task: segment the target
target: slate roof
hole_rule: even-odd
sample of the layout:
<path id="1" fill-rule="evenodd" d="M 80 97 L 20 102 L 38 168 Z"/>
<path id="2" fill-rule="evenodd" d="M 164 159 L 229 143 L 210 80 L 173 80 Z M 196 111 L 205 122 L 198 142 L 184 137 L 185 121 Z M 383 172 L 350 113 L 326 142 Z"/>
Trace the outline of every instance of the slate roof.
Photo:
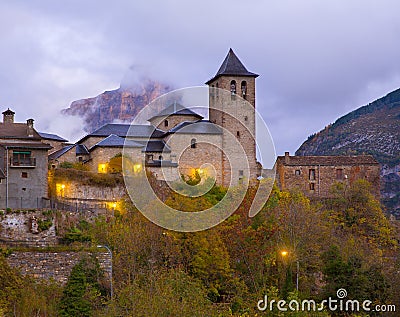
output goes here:
<path id="1" fill-rule="evenodd" d="M 8 108 L 8 109 L 3 112 L 2 113 L 2 114 L 9 115 L 13 115 L 16 113 L 14 112 Z"/>
<path id="2" fill-rule="evenodd" d="M 88 138 L 94 136 L 105 137 L 109 136 L 113 134 L 120 137 L 126 137 L 129 130 L 129 136 L 134 137 L 140 137 L 147 138 L 152 137 L 157 138 L 163 136 L 164 132 L 158 129 L 156 129 L 150 125 L 141 125 L 119 124 L 106 124 L 98 129 L 82 138 L 78 143 L 82 142 Z"/>
<path id="3" fill-rule="evenodd" d="M 145 162 L 146 167 L 178 167 L 178 164 L 176 163 L 174 163 L 168 160 L 152 160 L 154 161 L 149 161 Z"/>
<path id="4" fill-rule="evenodd" d="M 158 141 L 158 140 L 156 141 L 148 141 L 144 148 L 143 147 L 142 152 L 159 152 L 170 153 L 171 151 L 170 147 L 163 141 Z"/>
<path id="5" fill-rule="evenodd" d="M 85 145 L 80 144 L 76 144 L 76 155 L 88 155 L 89 153 L 89 152 Z"/>
<path id="6" fill-rule="evenodd" d="M 207 120 L 201 120 L 194 122 L 186 121 L 179 124 L 167 132 L 168 133 L 194 134 L 218 134 L 216 135 L 222 134 L 222 129 L 218 126 L 214 124 Z"/>
<path id="7" fill-rule="evenodd" d="M 42 132 L 38 132 L 38 133 L 42 139 L 56 141 L 64 142 L 68 142 L 69 141 L 55 134 L 46 133 Z"/>
<path id="8" fill-rule="evenodd" d="M 112 134 L 107 137 L 96 144 L 92 147 L 91 146 L 90 151 L 97 147 L 134 147 L 132 148 L 138 147 L 142 148 L 144 144 L 135 141 L 123 138 L 113 134 Z"/>
<path id="9" fill-rule="evenodd" d="M 342 166 L 363 165 L 379 165 L 378 161 L 375 160 L 373 156 L 369 155 L 359 155 L 355 156 L 288 156 L 288 161 L 286 163 L 285 156 L 278 156 L 277 161 L 284 165 L 289 166 L 337 166 L 344 165 Z"/>
<path id="10" fill-rule="evenodd" d="M 174 115 L 190 115 L 198 117 L 199 119 L 203 119 L 203 116 L 202 116 L 191 110 L 176 102 L 174 102 L 166 108 L 158 113 L 158 114 L 149 119 L 148 121 L 150 121 L 154 118 L 159 117 Z"/>
<path id="11" fill-rule="evenodd" d="M 49 161 L 50 160 L 52 160 L 56 159 L 60 157 L 66 153 L 74 147 L 76 146 L 73 143 L 72 145 L 68 145 L 63 147 L 63 148 L 52 153 L 48 156 Z"/>
<path id="12" fill-rule="evenodd" d="M 48 156 L 48 159 L 51 160 L 57 159 L 66 153 L 70 150 L 74 148 L 75 148 L 75 154 L 78 155 L 87 155 L 90 153 L 89 152 L 86 147 L 86 146 L 78 144 L 71 144 L 63 147 L 63 148 L 52 153 Z"/>
<path id="13" fill-rule="evenodd" d="M 239 76 L 258 77 L 259 75 L 248 71 L 246 68 L 233 51 L 231 47 L 222 64 L 216 74 L 213 78 L 206 82 L 206 84 L 208 84 L 215 79 L 220 76 L 224 75 Z"/>
<path id="14" fill-rule="evenodd" d="M 0 123 L 0 138 L 7 139 L 22 139 L 39 140 L 41 139 L 40 135 L 34 130 L 33 133 L 33 137 L 29 137 L 28 132 L 28 128 L 26 123 Z"/>

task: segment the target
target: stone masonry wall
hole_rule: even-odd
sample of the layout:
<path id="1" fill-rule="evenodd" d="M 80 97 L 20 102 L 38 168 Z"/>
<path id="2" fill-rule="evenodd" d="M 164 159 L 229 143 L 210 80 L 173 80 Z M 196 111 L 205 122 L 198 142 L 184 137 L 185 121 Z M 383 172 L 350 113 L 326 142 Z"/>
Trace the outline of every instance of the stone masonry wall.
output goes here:
<path id="1" fill-rule="evenodd" d="M 331 191 L 332 185 L 337 182 L 341 182 L 350 185 L 358 179 L 364 179 L 371 183 L 376 197 L 379 197 L 379 171 L 380 169 L 378 165 L 353 165 L 318 166 L 285 166 L 281 164 L 278 164 L 277 169 L 277 176 L 278 184 L 281 189 L 297 189 L 301 191 L 306 195 L 310 197 L 326 198 L 331 197 Z M 343 179 L 337 179 L 337 172 L 338 168 L 342 170 L 343 175 Z M 310 170 L 315 170 L 315 175 L 314 179 L 310 179 Z"/>
<path id="2" fill-rule="evenodd" d="M 60 252 L 47 252 L 43 251 L 27 252 L 19 252 L 15 251 L 7 257 L 8 264 L 12 267 L 18 268 L 23 275 L 28 275 L 35 278 L 48 280 L 53 279 L 57 282 L 64 285 L 67 281 L 73 267 L 79 262 L 83 255 L 92 253 L 82 252 L 74 252 L 70 251 Z M 112 262 L 111 255 L 107 252 L 96 252 L 95 255 L 99 262 L 100 266 L 109 279 L 111 278 Z"/>

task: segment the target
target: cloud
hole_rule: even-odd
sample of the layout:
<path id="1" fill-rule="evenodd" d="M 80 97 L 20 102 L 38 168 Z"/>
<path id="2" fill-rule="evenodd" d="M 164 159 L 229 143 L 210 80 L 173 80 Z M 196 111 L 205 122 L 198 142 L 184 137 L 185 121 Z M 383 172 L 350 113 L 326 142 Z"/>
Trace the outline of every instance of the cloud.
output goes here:
<path id="1" fill-rule="evenodd" d="M 51 127 L 57 113 L 74 100 L 94 96 L 104 91 L 118 87 L 121 81 L 126 79 L 139 81 L 148 74 L 164 81 L 170 82 L 177 88 L 202 84 L 215 74 L 229 48 L 232 47 L 248 69 L 261 75 L 257 81 L 257 106 L 269 126 L 279 153 L 289 150 L 293 152 L 310 134 L 319 130 L 343 114 L 398 88 L 400 75 L 400 45 L 398 41 L 400 22 L 397 16 L 400 5 L 396 0 L 381 2 L 364 0 L 323 2 L 317 0 L 295 1 L 256 1 L 246 2 L 235 0 L 190 2 L 174 1 L 120 1 L 113 5 L 105 1 L 76 1 L 58 2 L 44 0 L 40 1 L 17 1 L 0 3 L 0 29 L 2 40 L 0 44 L 0 105 L 13 107 L 23 121 L 28 117 L 37 118 L 36 123 Z M 60 122 L 57 133 L 63 135 L 68 127 Z"/>

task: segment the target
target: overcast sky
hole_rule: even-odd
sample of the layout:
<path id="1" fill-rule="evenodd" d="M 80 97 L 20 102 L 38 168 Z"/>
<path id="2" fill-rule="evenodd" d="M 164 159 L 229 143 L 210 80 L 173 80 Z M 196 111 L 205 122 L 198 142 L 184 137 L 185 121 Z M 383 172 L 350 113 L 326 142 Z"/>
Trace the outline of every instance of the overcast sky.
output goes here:
<path id="1" fill-rule="evenodd" d="M 23 121 L 30 117 L 35 118 L 36 128 L 69 137 L 74 133 L 71 129 L 76 122 L 70 122 L 57 114 L 75 100 L 94 96 L 106 90 L 116 89 L 131 66 L 138 73 L 138 77 L 147 76 L 164 81 L 178 88 L 202 84 L 213 76 L 231 47 L 249 70 L 260 74 L 257 80 L 257 107 L 268 125 L 274 139 L 278 155 L 289 150 L 292 154 L 310 134 L 320 130 L 342 115 L 382 96 L 400 86 L 400 1 L 394 0 L 277 1 L 264 0 L 194 1 L 98 1 L 67 0 L 61 1 L 10 1 L 0 0 L 0 110 L 9 107 L 16 112 L 16 120 Z"/>

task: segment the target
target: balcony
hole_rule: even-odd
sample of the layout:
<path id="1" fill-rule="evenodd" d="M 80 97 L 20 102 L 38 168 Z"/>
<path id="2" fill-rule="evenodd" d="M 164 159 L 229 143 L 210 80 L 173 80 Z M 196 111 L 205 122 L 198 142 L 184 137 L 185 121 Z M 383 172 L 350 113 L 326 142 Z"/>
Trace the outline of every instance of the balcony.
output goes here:
<path id="1" fill-rule="evenodd" d="M 36 167 L 36 158 L 30 157 L 26 157 L 22 158 L 20 157 L 18 158 L 10 158 L 10 167 L 14 167 L 16 168 L 20 167 L 27 168 L 32 168 Z"/>

